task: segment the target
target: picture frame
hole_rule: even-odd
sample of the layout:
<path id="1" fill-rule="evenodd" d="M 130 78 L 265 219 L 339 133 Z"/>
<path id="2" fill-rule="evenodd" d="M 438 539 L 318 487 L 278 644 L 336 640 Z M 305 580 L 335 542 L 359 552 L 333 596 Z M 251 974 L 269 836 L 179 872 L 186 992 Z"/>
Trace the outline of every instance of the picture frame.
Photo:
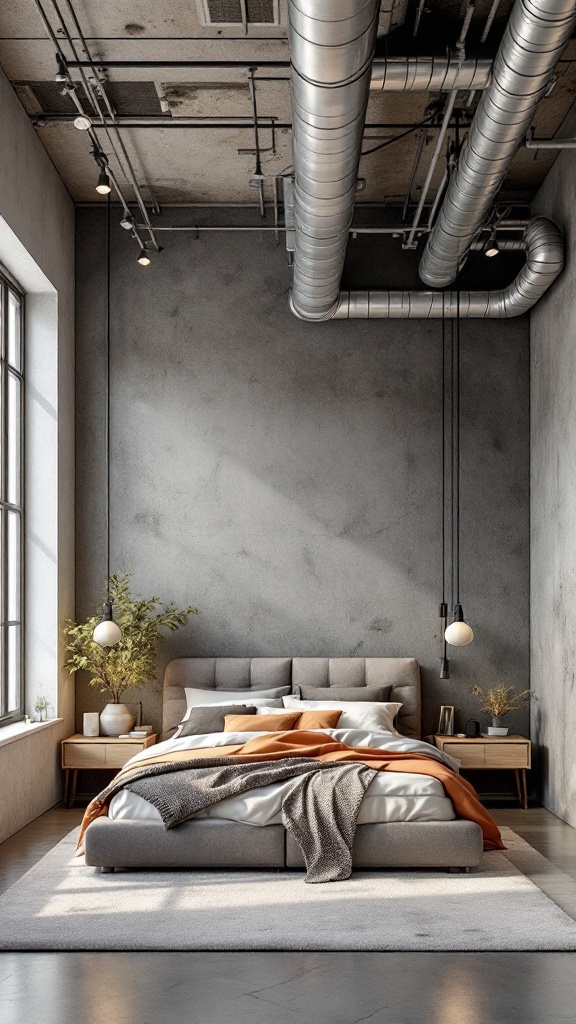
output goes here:
<path id="1" fill-rule="evenodd" d="M 438 731 L 438 735 L 454 735 L 454 718 L 455 706 L 443 705 L 440 708 Z"/>

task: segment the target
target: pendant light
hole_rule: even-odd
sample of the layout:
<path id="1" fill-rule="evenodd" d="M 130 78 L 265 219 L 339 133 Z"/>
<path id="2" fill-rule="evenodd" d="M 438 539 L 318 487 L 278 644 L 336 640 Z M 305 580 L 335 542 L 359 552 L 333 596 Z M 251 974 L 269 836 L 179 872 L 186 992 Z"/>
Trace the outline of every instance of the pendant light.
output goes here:
<path id="1" fill-rule="evenodd" d="M 460 292 L 458 288 L 457 295 L 456 332 L 452 321 L 451 342 L 451 378 L 452 382 L 451 395 L 451 453 L 452 457 L 451 478 L 452 513 L 451 517 L 453 621 L 444 632 L 445 642 L 452 646 L 459 647 L 468 646 L 474 639 L 473 630 L 465 620 L 459 594 L 460 584 Z"/>
<path id="2" fill-rule="evenodd" d="M 446 374 L 445 370 L 446 360 L 445 302 L 445 293 L 442 297 L 442 336 L 441 383 L 442 389 L 441 412 L 442 476 L 442 517 L 441 526 L 442 548 L 442 597 L 439 609 L 439 614 L 441 621 L 441 632 L 442 638 L 440 660 L 440 679 L 450 679 L 450 666 L 447 651 L 446 631 L 448 618 L 448 605 L 446 601 Z"/>
<path id="3" fill-rule="evenodd" d="M 107 201 L 106 265 L 106 327 L 105 331 L 106 341 L 106 425 L 105 429 L 106 437 L 106 549 L 107 571 L 107 599 L 105 603 L 102 619 L 93 631 L 93 640 L 101 646 L 107 648 L 115 646 L 122 638 L 122 632 L 113 617 L 113 609 L 110 594 L 110 418 L 110 341 L 111 337 L 110 294 L 110 194 L 108 194 Z"/>

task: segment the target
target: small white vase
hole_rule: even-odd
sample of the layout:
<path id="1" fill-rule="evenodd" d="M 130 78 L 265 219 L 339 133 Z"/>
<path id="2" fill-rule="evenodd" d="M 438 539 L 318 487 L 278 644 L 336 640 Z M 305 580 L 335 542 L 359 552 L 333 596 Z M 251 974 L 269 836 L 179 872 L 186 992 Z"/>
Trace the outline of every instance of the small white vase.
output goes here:
<path id="1" fill-rule="evenodd" d="M 100 735 L 116 737 L 124 733 L 128 733 L 133 727 L 137 717 L 131 713 L 127 705 L 122 703 L 108 703 L 100 714 Z"/>
<path id="2" fill-rule="evenodd" d="M 487 728 L 487 735 L 500 737 L 507 736 L 509 731 L 508 727 L 495 727 L 491 726 Z"/>

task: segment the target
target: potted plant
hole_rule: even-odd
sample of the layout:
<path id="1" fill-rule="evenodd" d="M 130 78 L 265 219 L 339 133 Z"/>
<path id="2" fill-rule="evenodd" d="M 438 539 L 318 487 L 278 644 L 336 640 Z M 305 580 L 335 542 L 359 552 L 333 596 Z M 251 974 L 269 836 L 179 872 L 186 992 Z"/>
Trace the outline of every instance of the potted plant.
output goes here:
<path id="1" fill-rule="evenodd" d="M 34 710 L 39 717 L 38 721 L 46 721 L 47 718 L 48 708 L 53 706 L 49 700 L 45 697 L 40 695 L 35 699 Z"/>
<path id="2" fill-rule="evenodd" d="M 507 686 L 503 684 L 498 684 L 485 691 L 479 686 L 473 687 L 472 692 L 477 698 L 481 711 L 492 716 L 492 726 L 487 729 L 488 735 L 499 736 L 504 736 L 508 734 L 508 728 L 502 724 L 504 716 L 518 709 L 524 704 L 538 698 L 529 688 L 519 693 L 514 686 Z"/>
<path id="3" fill-rule="evenodd" d="M 93 632 L 101 617 L 97 613 L 78 623 L 68 619 L 63 629 L 69 655 L 66 667 L 70 673 L 85 671 L 91 673 L 90 685 L 99 687 L 109 700 L 100 716 L 100 730 L 103 735 L 116 736 L 129 731 L 134 725 L 135 717 L 121 698 L 126 692 L 138 687 L 155 676 L 157 649 L 164 629 L 173 632 L 185 623 L 189 614 L 197 613 L 197 609 L 190 607 L 180 610 L 171 605 L 160 611 L 155 611 L 160 599 L 155 596 L 147 600 L 133 597 L 130 590 L 131 573 L 110 576 L 110 599 L 113 603 L 115 620 L 122 630 L 122 638 L 114 647 L 104 648 L 93 640 Z"/>

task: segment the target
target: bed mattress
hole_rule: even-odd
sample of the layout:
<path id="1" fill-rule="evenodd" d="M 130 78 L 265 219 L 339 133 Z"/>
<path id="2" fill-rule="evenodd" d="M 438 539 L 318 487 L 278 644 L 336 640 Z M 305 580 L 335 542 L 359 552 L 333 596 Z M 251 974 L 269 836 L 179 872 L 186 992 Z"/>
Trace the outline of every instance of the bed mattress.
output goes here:
<path id="1" fill-rule="evenodd" d="M 412 774 L 379 772 L 367 789 L 359 813 L 358 824 L 373 824 L 397 822 L 411 822 L 452 821 L 455 817 L 452 804 L 439 781 L 429 776 Z M 199 813 L 194 817 L 228 820 L 256 826 L 276 825 L 282 822 L 282 802 L 285 795 L 297 783 L 292 778 L 284 782 L 251 790 L 243 794 L 226 799 Z M 380 749 L 408 750 L 426 754 L 457 768 L 456 762 L 428 744 L 389 733 L 375 733 L 362 730 L 334 729 L 321 732 L 351 746 L 365 746 Z M 143 750 L 131 760 L 130 764 L 144 764 L 157 754 L 174 750 L 195 750 L 203 748 L 246 742 L 262 733 L 212 733 L 166 741 Z M 137 794 L 125 789 L 118 793 L 110 803 L 109 816 L 112 821 L 161 821 L 158 809 Z"/>

